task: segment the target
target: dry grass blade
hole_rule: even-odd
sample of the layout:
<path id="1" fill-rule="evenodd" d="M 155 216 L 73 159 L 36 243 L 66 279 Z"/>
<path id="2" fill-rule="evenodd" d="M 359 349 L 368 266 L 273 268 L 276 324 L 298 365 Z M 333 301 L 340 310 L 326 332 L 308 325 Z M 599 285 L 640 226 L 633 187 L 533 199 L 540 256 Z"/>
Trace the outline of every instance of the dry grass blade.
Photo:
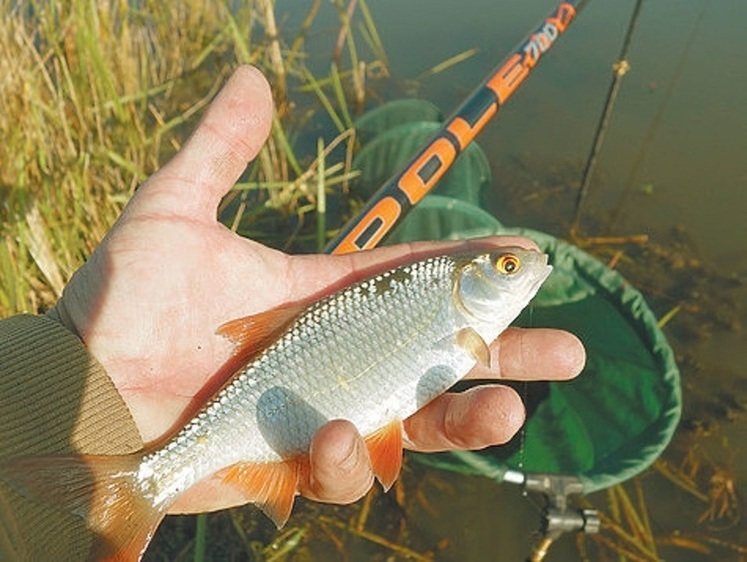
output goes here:
<path id="1" fill-rule="evenodd" d="M 353 129 L 353 121 L 347 106 L 344 88 L 340 76 L 338 69 L 337 64 L 333 64 L 331 68 L 331 77 L 336 99 L 341 112 L 345 125 L 344 129 Z M 363 104 L 363 88 L 359 86 L 359 81 L 365 79 L 358 79 L 354 78 L 353 83 L 355 99 L 359 107 Z M 353 70 L 354 77 L 359 74 Z"/>
<path id="2" fill-rule="evenodd" d="M 325 523 L 343 530 L 356 536 L 384 547 L 393 552 L 408 559 L 415 560 L 421 562 L 432 562 L 433 558 L 433 554 L 423 554 L 402 545 L 396 543 L 380 535 L 364 530 L 359 530 L 342 522 L 327 517 L 323 517 L 319 519 Z"/>
<path id="3" fill-rule="evenodd" d="M 654 469 L 678 487 L 704 502 L 708 502 L 708 496 L 700 491 L 691 476 L 687 474 L 669 462 L 663 459 L 658 459 L 654 464 Z"/>
<path id="4" fill-rule="evenodd" d="M 65 277 L 61 271 L 53 254 L 51 243 L 47 235 L 49 230 L 45 226 L 37 205 L 35 203 L 26 214 L 25 219 L 28 228 L 23 232 L 26 243 L 32 258 L 54 293 L 55 297 L 60 298 L 65 284 Z"/>
<path id="5" fill-rule="evenodd" d="M 273 88 L 276 102 L 280 108 L 284 108 L 287 100 L 287 93 L 286 72 L 285 63 L 281 51 L 279 35 L 274 12 L 274 8 L 272 0 L 258 0 L 257 4 L 260 11 L 264 17 L 265 25 L 265 31 L 270 44 L 270 48 L 269 52 L 272 70 L 274 75 Z"/>
<path id="6" fill-rule="evenodd" d="M 355 529 L 360 532 L 364 531 L 366 525 L 369 518 L 374 500 L 378 494 L 377 490 L 374 486 L 365 497 L 360 511 L 356 519 L 355 525 Z"/>
<path id="7" fill-rule="evenodd" d="M 306 36 L 314 21 L 321 5 L 321 0 L 314 0 L 305 17 L 286 57 L 286 64 L 291 67 L 293 67 L 300 52 L 305 42 Z"/>
<path id="8" fill-rule="evenodd" d="M 343 9 L 341 0 L 336 0 L 335 5 L 337 8 L 339 17 L 341 22 L 341 26 L 332 56 L 334 60 L 339 60 L 342 55 L 343 46 L 346 41 L 350 42 L 351 32 L 351 21 L 357 5 L 357 0 L 350 0 L 346 9 Z"/>
<path id="9" fill-rule="evenodd" d="M 306 530 L 302 528 L 293 528 L 285 531 L 263 549 L 264 560 L 267 562 L 275 562 L 284 559 L 290 553 L 296 549 L 302 542 L 306 535 Z"/>
<path id="10" fill-rule="evenodd" d="M 740 562 L 747 554 L 747 545 L 722 540 L 716 537 L 693 533 L 678 533 L 670 536 L 662 538 L 660 542 L 670 541 L 674 545 L 679 547 L 698 551 L 704 553 L 709 554 L 712 550 L 708 545 L 724 550 L 732 552 L 741 557 Z"/>
<path id="11" fill-rule="evenodd" d="M 360 10 L 363 16 L 362 33 L 368 44 L 374 54 L 374 58 L 382 65 L 382 69 L 388 76 L 388 68 L 389 64 L 388 59 L 374 20 L 372 16 L 365 0 L 360 0 Z"/>
<path id="12" fill-rule="evenodd" d="M 621 561 L 632 562 L 660 562 L 659 558 L 648 556 L 641 554 L 635 549 L 629 548 L 630 545 L 624 546 L 602 535 L 595 535 L 589 539 L 604 546 L 610 551 L 616 553 Z"/>
<path id="13" fill-rule="evenodd" d="M 472 48 L 451 57 L 437 64 L 418 75 L 414 80 L 419 81 L 445 71 L 458 64 L 474 56 L 479 50 L 475 48 Z"/>
<path id="14" fill-rule="evenodd" d="M 633 537 L 643 546 L 655 556 L 656 555 L 654 539 L 649 526 L 647 516 L 645 513 L 645 505 L 640 494 L 640 489 L 638 497 L 641 501 L 637 510 L 623 485 L 618 485 L 612 488 L 620 500 L 621 510 L 622 515 L 628 526 Z M 633 482 L 637 482 L 636 478 Z"/>
<path id="15" fill-rule="evenodd" d="M 313 90 L 316 95 L 337 129 L 341 133 L 347 128 L 335 110 L 332 104 L 319 83 L 311 73 L 311 72 L 304 68 L 304 77 L 308 86 Z"/>
<path id="16" fill-rule="evenodd" d="M 647 544 L 652 551 L 657 554 L 655 541 L 649 517 L 648 510 L 646 503 L 645 496 L 640 478 L 636 476 L 633 480 L 636 496 L 636 501 L 638 508 L 638 515 L 635 520 L 639 526 L 639 535 Z M 637 512 L 633 510 L 634 515 Z"/>
<path id="17" fill-rule="evenodd" d="M 318 167 L 316 196 L 317 202 L 316 208 L 317 212 L 317 251 L 322 252 L 326 244 L 326 191 L 324 178 L 325 176 L 325 165 L 324 144 L 322 139 L 318 139 L 317 148 L 318 158 L 317 156 Z"/>
<path id="18" fill-rule="evenodd" d="M 682 549 L 702 553 L 700 554 L 709 555 L 713 553 L 707 545 L 700 541 L 677 534 L 658 538 L 661 545 L 673 546 Z"/>
<path id="19" fill-rule="evenodd" d="M 603 528 L 608 533 L 589 536 L 591 540 L 599 542 L 607 547 L 614 552 L 619 552 L 636 560 L 654 561 L 658 561 L 659 557 L 645 545 L 641 543 L 637 536 L 627 531 L 616 521 L 610 518 L 604 514 L 600 512 L 600 518 Z M 607 537 L 606 534 L 612 534 L 617 541 Z"/>

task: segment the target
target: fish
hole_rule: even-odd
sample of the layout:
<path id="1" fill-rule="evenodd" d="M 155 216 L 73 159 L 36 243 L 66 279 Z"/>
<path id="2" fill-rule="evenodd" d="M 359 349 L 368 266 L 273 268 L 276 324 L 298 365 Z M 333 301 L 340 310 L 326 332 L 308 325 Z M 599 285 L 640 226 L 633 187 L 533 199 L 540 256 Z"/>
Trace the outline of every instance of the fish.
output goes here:
<path id="1" fill-rule="evenodd" d="M 308 450 L 314 433 L 332 419 L 349 419 L 364 437 L 375 476 L 385 490 L 399 477 L 403 453 L 403 421 L 448 389 L 477 364 L 490 365 L 489 346 L 529 303 L 552 270 L 545 253 L 513 247 L 435 256 L 405 264 L 351 284 L 312 303 L 283 306 L 219 326 L 218 333 L 232 340 L 242 363 L 219 391 L 176 433 L 158 445 L 131 455 L 21 457 L 3 468 L 3 474 L 20 492 L 46 499 L 84 518 L 96 537 L 89 559 L 119 561 L 140 560 L 166 512 L 186 490 L 208 477 L 217 476 L 224 482 L 240 489 L 280 527 L 289 519 L 300 480 L 308 471 Z"/>

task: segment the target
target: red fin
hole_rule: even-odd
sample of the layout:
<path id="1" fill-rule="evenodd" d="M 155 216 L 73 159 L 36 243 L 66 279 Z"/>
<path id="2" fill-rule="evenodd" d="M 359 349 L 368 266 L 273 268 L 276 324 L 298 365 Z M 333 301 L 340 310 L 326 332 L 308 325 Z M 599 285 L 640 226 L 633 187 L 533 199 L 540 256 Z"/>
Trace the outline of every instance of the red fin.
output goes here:
<path id="1" fill-rule="evenodd" d="M 389 489 L 397 479 L 402 465 L 403 449 L 402 424 L 400 420 L 395 420 L 372 434 L 366 437 L 365 440 L 374 473 L 385 490 Z"/>
<path id="2" fill-rule="evenodd" d="M 302 302 L 284 305 L 253 315 L 229 321 L 218 328 L 217 333 L 226 337 L 236 344 L 236 354 L 248 358 L 259 352 L 281 334 L 300 314 L 306 308 L 307 303 Z"/>
<path id="3" fill-rule="evenodd" d="M 48 456 L 16 458 L 0 468 L 0 474 L 11 486 L 24 495 L 46 502 L 55 508 L 68 511 L 85 519 L 89 528 L 96 533 L 89 560 L 117 562 L 130 562 L 140 560 L 164 515 L 164 511 L 156 509 L 139 495 L 135 474 L 141 457 L 137 455 L 122 456 Z"/>
<path id="4" fill-rule="evenodd" d="M 224 482 L 241 488 L 258 507 L 275 522 L 278 528 L 282 527 L 289 518 L 303 473 L 308 470 L 308 460 L 304 457 L 297 457 L 283 462 L 271 463 L 240 463 L 227 468 L 219 473 Z"/>

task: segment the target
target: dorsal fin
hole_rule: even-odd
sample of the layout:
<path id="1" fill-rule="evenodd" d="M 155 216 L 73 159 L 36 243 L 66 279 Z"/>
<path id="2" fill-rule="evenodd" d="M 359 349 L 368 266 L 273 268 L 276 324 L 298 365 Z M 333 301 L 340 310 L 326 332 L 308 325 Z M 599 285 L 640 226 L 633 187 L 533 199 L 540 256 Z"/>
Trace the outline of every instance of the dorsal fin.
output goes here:
<path id="1" fill-rule="evenodd" d="M 281 335 L 285 330 L 303 311 L 307 305 L 304 301 L 279 306 L 260 313 L 232 320 L 223 324 L 217 329 L 216 333 L 229 339 L 235 344 L 234 354 L 246 358 L 253 356 L 266 347 Z"/>

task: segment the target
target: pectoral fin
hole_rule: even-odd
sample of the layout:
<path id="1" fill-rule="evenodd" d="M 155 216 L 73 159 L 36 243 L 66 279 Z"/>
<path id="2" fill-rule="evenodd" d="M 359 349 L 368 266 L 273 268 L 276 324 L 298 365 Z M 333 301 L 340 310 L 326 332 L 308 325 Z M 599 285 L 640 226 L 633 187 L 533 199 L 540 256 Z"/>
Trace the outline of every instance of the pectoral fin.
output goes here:
<path id="1" fill-rule="evenodd" d="M 456 335 L 456 343 L 470 354 L 476 361 L 480 365 L 490 368 L 491 358 L 490 350 L 488 345 L 480 335 L 471 327 L 461 328 Z"/>

